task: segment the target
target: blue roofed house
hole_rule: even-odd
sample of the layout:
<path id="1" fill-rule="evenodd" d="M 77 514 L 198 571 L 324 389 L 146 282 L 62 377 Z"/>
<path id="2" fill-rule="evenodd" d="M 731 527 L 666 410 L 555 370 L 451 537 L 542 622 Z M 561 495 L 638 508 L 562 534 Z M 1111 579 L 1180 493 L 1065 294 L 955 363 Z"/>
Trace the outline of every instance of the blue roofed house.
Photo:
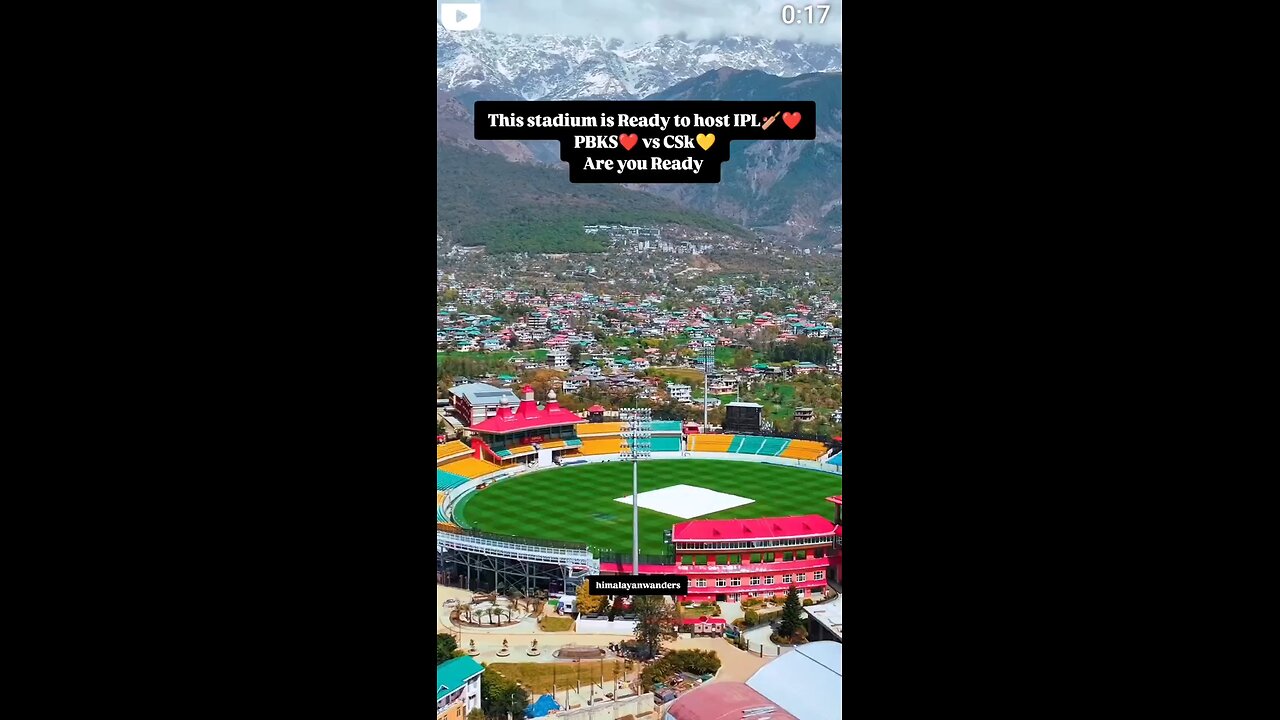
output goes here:
<path id="1" fill-rule="evenodd" d="M 484 668 L 470 656 L 461 656 L 448 661 L 436 667 L 437 705 L 437 720 L 464 720 L 468 712 L 481 707 L 481 678 Z"/>

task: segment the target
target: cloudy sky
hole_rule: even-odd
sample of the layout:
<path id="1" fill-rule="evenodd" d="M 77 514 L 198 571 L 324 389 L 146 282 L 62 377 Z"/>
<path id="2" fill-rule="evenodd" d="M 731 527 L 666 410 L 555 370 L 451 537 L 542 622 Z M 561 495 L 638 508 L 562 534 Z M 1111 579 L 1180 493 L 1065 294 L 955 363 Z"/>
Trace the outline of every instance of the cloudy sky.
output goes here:
<path id="1" fill-rule="evenodd" d="M 831 6 L 825 24 L 816 24 L 820 12 L 815 7 L 815 25 L 798 22 L 790 26 L 782 24 L 782 6 L 788 4 L 799 9 L 816 3 L 795 2 L 787 3 L 773 0 L 478 0 L 482 8 L 480 29 L 505 34 L 542 34 L 593 35 L 621 39 L 629 43 L 650 42 L 662 35 L 682 35 L 689 39 L 702 39 L 725 35 L 751 35 L 776 39 L 803 39 L 810 42 L 841 43 L 841 0 L 818 0 Z M 797 9 L 797 21 L 807 16 Z"/>

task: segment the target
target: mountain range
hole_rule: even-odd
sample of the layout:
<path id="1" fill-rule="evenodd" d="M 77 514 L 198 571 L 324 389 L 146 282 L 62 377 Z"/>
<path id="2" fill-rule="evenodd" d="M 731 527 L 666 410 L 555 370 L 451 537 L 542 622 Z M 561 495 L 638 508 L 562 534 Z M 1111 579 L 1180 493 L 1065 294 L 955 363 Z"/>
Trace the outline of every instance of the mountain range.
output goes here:
<path id="1" fill-rule="evenodd" d="M 634 202 L 654 217 L 672 212 L 702 225 L 706 213 L 767 233 L 780 234 L 825 245 L 841 242 L 842 84 L 840 47 L 738 37 L 693 42 L 665 36 L 652 43 L 628 47 L 619 41 L 588 37 L 498 35 L 485 32 L 452 33 L 437 25 L 437 144 L 450 150 L 448 163 L 437 166 L 437 183 L 450 181 L 449 163 L 479 164 L 490 174 L 518 176 L 546 188 L 540 202 L 563 202 L 562 191 L 575 187 L 516 169 L 521 165 L 550 165 L 552 172 L 563 174 L 557 141 L 476 141 L 470 111 L 475 100 L 653 99 L 658 100 L 815 100 L 818 107 L 817 140 L 801 142 L 735 142 L 719 184 L 625 186 L 641 193 L 594 193 L 588 205 L 600 208 L 612 202 Z M 499 156 L 507 165 L 473 158 L 475 153 Z M 500 176 L 491 182 L 499 188 L 509 179 Z M 568 204 L 582 208 L 582 199 L 575 197 Z"/>
<path id="2" fill-rule="evenodd" d="M 689 78 L 723 68 L 760 71 L 782 77 L 818 72 L 833 72 L 842 70 L 842 47 L 836 46 L 735 36 L 709 40 L 683 40 L 666 35 L 650 43 L 628 46 L 620 41 L 596 37 L 500 35 L 484 31 L 450 32 L 437 23 L 437 86 L 465 102 L 476 100 L 569 100 L 580 99 L 629 100 L 645 98 Z"/>

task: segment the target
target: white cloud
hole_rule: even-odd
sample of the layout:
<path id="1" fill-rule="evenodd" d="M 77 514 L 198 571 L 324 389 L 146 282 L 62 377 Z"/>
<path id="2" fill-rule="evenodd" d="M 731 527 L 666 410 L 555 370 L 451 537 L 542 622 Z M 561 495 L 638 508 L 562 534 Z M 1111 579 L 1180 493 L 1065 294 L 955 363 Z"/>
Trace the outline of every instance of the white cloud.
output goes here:
<path id="1" fill-rule="evenodd" d="M 823 25 L 800 23 L 788 26 L 782 23 L 782 5 L 790 4 L 799 9 L 814 3 L 796 2 L 787 3 L 780 0 L 481 0 L 481 29 L 501 34 L 566 35 L 593 35 L 636 43 L 652 42 L 662 35 L 682 36 L 688 39 L 707 39 L 725 35 L 742 35 L 833 44 L 842 42 L 840 0 L 831 0 L 829 13 Z M 807 17 L 802 11 L 797 11 L 798 19 Z"/>

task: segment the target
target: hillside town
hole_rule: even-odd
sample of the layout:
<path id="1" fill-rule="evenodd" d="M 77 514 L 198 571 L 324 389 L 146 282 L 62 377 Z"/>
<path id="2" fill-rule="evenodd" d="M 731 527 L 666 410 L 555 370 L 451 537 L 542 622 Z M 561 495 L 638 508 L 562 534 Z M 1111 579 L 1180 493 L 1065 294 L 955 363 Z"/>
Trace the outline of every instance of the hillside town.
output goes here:
<path id="1" fill-rule="evenodd" d="M 768 423 L 799 431 L 838 435 L 842 417 L 839 386 L 844 367 L 840 304 L 830 291 L 811 288 L 788 291 L 773 286 L 734 284 L 699 285 L 677 296 L 656 291 L 607 293 L 465 284 L 442 272 L 438 278 L 436 328 L 438 399 L 447 401 L 453 388 L 480 383 L 502 388 L 533 384 L 539 391 L 556 390 L 564 407 L 581 413 L 598 402 L 615 408 L 631 403 L 655 407 L 655 417 L 715 421 L 725 403 L 749 399 L 764 404 Z M 453 437 L 466 423 L 441 409 L 438 421 L 444 437 Z"/>

